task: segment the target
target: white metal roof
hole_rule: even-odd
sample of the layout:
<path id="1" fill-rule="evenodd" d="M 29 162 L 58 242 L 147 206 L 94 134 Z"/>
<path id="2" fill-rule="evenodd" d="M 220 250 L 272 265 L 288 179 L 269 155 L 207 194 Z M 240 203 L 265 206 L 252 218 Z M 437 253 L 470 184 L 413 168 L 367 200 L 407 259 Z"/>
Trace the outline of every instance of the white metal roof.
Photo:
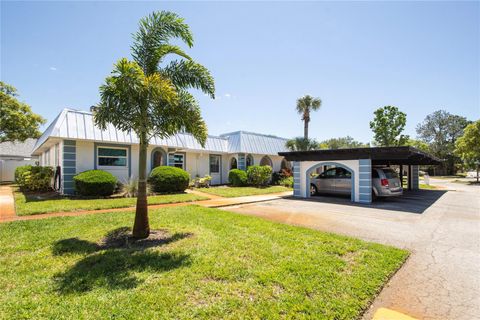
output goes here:
<path id="1" fill-rule="evenodd" d="M 241 131 L 218 136 L 208 136 L 204 149 L 191 135 L 186 133 L 180 133 L 165 139 L 154 137 L 149 141 L 151 145 L 165 146 L 175 148 L 222 153 L 247 153 L 277 155 L 280 152 L 287 151 L 285 147 L 286 139 L 273 136 Z M 38 140 L 33 150 L 34 155 L 49 138 L 56 138 L 76 140 L 88 140 L 102 142 L 129 144 L 139 144 L 138 136 L 133 132 L 127 132 L 116 129 L 113 125 L 109 125 L 106 130 L 101 130 L 94 124 L 92 112 L 81 111 L 68 109 L 64 109 L 49 126 Z"/>

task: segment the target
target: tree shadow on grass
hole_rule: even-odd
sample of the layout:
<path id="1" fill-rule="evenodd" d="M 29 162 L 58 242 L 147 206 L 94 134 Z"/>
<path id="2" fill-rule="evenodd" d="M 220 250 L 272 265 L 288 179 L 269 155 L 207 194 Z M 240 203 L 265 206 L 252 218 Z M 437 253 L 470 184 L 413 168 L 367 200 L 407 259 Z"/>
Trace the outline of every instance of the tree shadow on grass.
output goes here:
<path id="1" fill-rule="evenodd" d="M 83 254 L 87 255 L 65 271 L 55 275 L 56 289 L 59 293 L 77 293 L 86 292 L 101 287 L 117 290 L 133 289 L 143 281 L 135 277 L 135 272 L 149 272 L 154 273 L 163 272 L 190 265 L 191 261 L 189 255 L 176 252 L 171 253 L 165 252 L 147 251 L 143 249 L 167 244 L 191 236 L 187 233 L 176 233 L 168 236 L 163 230 L 162 235 L 133 242 L 128 237 L 124 237 L 130 229 L 126 228 L 120 228 L 112 231 L 99 243 L 90 242 L 76 238 L 63 239 L 55 243 L 52 249 L 53 254 L 57 256 L 68 254 Z"/>

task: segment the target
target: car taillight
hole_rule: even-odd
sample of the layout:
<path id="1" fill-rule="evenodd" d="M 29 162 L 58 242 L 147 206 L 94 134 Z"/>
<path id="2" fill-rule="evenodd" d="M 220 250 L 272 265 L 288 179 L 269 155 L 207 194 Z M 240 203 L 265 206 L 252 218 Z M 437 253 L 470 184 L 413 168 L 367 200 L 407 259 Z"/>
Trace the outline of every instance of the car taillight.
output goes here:
<path id="1" fill-rule="evenodd" d="M 388 179 L 381 179 L 381 185 L 385 187 L 388 187 L 389 186 Z"/>

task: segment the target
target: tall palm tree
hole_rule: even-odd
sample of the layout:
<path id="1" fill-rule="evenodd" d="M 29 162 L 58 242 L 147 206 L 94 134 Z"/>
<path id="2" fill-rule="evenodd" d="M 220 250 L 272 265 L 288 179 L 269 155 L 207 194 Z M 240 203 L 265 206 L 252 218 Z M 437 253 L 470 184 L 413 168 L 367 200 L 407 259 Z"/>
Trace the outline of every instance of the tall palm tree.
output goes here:
<path id="1" fill-rule="evenodd" d="M 316 98 L 309 95 L 305 95 L 304 97 L 298 99 L 297 102 L 296 109 L 299 114 L 302 115 L 302 119 L 304 122 L 304 138 L 307 142 L 308 140 L 308 127 L 310 120 L 310 115 L 311 111 L 317 111 L 321 106 L 321 100 L 320 98 Z"/>
<path id="2" fill-rule="evenodd" d="M 133 37 L 132 53 L 133 61 L 123 58 L 116 63 L 111 74 L 100 88 L 101 101 L 94 109 L 94 121 L 103 130 L 111 123 L 120 130 L 135 132 L 139 138 L 139 151 L 138 192 L 133 233 L 134 238 L 147 238 L 150 233 L 146 190 L 147 178 L 147 149 L 150 138 L 154 136 L 165 138 L 182 131 L 191 133 L 203 146 L 207 138 L 207 126 L 202 118 L 199 106 L 194 98 L 187 90 L 191 88 L 199 89 L 214 99 L 214 80 L 207 69 L 194 61 L 179 47 L 169 43 L 174 39 L 182 40 L 188 47 L 192 47 L 193 39 L 189 26 L 175 13 L 162 11 L 153 13 L 139 21 L 139 30 Z M 164 64 L 165 56 L 173 54 L 181 59 Z"/>
<path id="3" fill-rule="evenodd" d="M 320 149 L 320 146 L 318 142 L 314 139 L 306 139 L 302 137 L 297 137 L 286 141 L 285 147 L 291 151 L 306 151 Z"/>

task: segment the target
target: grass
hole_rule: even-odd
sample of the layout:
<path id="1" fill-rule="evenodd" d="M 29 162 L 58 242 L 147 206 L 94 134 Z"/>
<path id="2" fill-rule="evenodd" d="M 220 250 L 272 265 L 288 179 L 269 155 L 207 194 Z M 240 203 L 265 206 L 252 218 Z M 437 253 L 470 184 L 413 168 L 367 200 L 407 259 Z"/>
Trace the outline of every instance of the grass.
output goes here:
<path id="1" fill-rule="evenodd" d="M 143 250 L 125 249 L 102 249 L 96 243 L 111 231 L 132 224 L 133 213 L 114 213 L 13 222 L 0 225 L 0 286 L 3 290 L 0 296 L 0 319 L 154 319 L 213 319 L 226 318 L 287 319 L 291 318 L 358 319 L 385 283 L 407 258 L 408 253 L 403 250 L 346 237 L 272 222 L 258 218 L 194 206 L 153 209 L 150 216 L 152 229 L 166 229 L 172 237 L 162 245 Z"/>
<path id="2" fill-rule="evenodd" d="M 118 208 L 133 207 L 136 205 L 136 198 L 125 198 L 121 197 L 117 198 L 97 199 L 84 199 L 72 197 L 64 197 L 51 193 L 42 194 L 34 193 L 24 193 L 18 191 L 14 192 L 16 212 L 17 215 L 30 215 L 54 212 L 79 211 Z M 173 194 L 149 196 L 148 201 L 149 205 L 187 202 L 209 199 L 206 197 L 185 193 L 183 194 Z"/>
<path id="3" fill-rule="evenodd" d="M 199 188 L 198 190 L 202 192 L 228 198 L 233 197 L 237 197 L 266 194 L 283 192 L 292 190 L 293 189 L 281 186 L 277 186 L 259 187 L 261 188 L 253 187 L 238 187 L 220 186 L 222 187 Z"/>
<path id="4" fill-rule="evenodd" d="M 428 185 L 424 183 L 419 183 L 419 187 L 420 189 L 431 190 L 435 190 L 439 189 L 439 188 L 433 185 Z"/>

